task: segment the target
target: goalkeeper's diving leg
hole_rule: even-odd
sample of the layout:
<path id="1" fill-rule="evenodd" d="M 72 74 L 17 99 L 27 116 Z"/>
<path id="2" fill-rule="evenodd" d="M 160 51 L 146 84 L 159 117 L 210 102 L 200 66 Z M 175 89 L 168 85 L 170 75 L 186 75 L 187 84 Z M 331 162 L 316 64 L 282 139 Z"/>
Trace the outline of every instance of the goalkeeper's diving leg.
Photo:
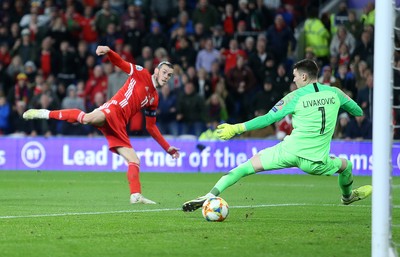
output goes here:
<path id="1" fill-rule="evenodd" d="M 209 193 L 205 195 L 195 199 L 188 201 L 183 204 L 182 209 L 185 212 L 191 212 L 196 210 L 200 208 L 207 199 L 220 195 L 224 190 L 233 185 L 243 177 L 254 174 L 258 172 L 263 170 L 260 158 L 261 157 L 257 154 L 249 160 L 233 169 L 228 173 L 221 177 Z"/>

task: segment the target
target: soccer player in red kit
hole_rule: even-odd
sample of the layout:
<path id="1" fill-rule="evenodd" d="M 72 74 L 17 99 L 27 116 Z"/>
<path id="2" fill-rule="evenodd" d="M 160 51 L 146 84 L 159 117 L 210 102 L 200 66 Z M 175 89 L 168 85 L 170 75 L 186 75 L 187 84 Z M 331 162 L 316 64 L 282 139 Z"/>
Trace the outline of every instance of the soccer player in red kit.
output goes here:
<path id="1" fill-rule="evenodd" d="M 98 46 L 96 50 L 96 55 L 107 55 L 110 61 L 129 75 L 129 76 L 122 88 L 110 99 L 100 107 L 89 113 L 86 113 L 78 109 L 68 109 L 51 111 L 44 109 L 31 109 L 26 111 L 23 115 L 23 119 L 50 119 L 63 120 L 72 123 L 78 122 L 84 124 L 89 124 L 98 128 L 104 135 L 107 139 L 110 151 L 121 155 L 128 163 L 127 177 L 130 189 L 130 202 L 133 203 L 155 204 L 155 202 L 144 197 L 141 193 L 141 186 L 139 176 L 139 167 L 140 161 L 136 153 L 131 144 L 126 130 L 126 126 L 131 117 L 143 109 L 145 110 L 146 120 L 146 128 L 150 135 L 159 143 L 161 147 L 175 159 L 179 157 L 179 149 L 170 145 L 163 137 L 156 125 L 156 111 L 159 100 L 157 89 L 166 85 L 173 73 L 173 67 L 171 63 L 167 62 L 162 62 L 154 69 L 154 74 L 150 74 L 149 71 L 140 66 L 124 61 L 117 53 L 113 51 L 107 46 Z"/>

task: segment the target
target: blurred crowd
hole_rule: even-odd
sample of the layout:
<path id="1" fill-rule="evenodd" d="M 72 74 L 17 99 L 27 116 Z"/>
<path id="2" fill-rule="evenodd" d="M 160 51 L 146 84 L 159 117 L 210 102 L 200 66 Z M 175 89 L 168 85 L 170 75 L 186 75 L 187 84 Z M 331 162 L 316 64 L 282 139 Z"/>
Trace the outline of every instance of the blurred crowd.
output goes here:
<path id="1" fill-rule="evenodd" d="M 48 109 L 77 108 L 89 112 L 103 104 L 124 84 L 127 75 L 112 65 L 106 57 L 96 57 L 95 50 L 98 45 L 107 45 L 127 61 L 144 67 L 151 71 L 162 61 L 167 60 L 174 64 L 174 74 L 168 86 L 161 88 L 157 121 L 161 132 L 172 136 L 191 135 L 205 139 L 215 139 L 214 127 L 221 122 L 237 123 L 267 113 L 279 99 L 297 88 L 292 81 L 292 63 L 303 58 L 315 59 L 321 67 L 319 82 L 340 88 L 356 100 L 364 110 L 364 117 L 353 118 L 345 113 L 340 113 L 337 130 L 334 137 L 338 139 L 372 139 L 372 112 L 374 32 L 374 3 L 369 3 L 361 10 L 349 10 L 345 1 L 339 4 L 338 11 L 330 13 L 320 13 L 318 6 L 325 1 L 301 0 L 235 0 L 229 1 L 191 0 L 0 0 L 0 133 L 6 135 L 50 136 L 61 135 L 98 135 L 97 130 L 80 124 L 72 124 L 52 120 L 24 121 L 21 114 L 28 108 L 44 108 Z M 273 138 L 281 139 L 292 131 L 291 117 L 287 116 L 281 121 L 255 133 L 244 133 L 242 137 Z M 131 135 L 146 135 L 144 129 L 144 117 L 142 113 L 133 117 L 127 129 Z M 400 68 L 400 54 L 394 51 L 396 67 Z M 400 84 L 400 72 L 395 70 L 394 83 Z M 395 94 L 394 103 L 399 105 L 399 95 Z M 395 121 L 398 115 L 394 110 Z"/>

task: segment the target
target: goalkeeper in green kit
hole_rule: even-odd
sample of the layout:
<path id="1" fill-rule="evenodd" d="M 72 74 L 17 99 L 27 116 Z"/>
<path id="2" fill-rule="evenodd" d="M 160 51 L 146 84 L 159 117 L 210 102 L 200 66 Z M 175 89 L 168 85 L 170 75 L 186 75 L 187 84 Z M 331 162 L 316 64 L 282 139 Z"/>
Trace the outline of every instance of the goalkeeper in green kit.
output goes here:
<path id="1" fill-rule="evenodd" d="M 292 114 L 293 128 L 291 135 L 285 137 L 283 141 L 272 147 L 261 150 L 251 158 L 230 171 L 219 180 L 208 194 L 193 200 L 185 202 L 182 207 L 183 211 L 190 212 L 200 208 L 206 199 L 219 195 L 226 189 L 234 184 L 243 177 L 254 174 L 258 172 L 293 167 L 297 167 L 310 175 L 323 175 L 327 176 L 338 173 L 338 182 L 342 195 L 341 202 L 346 205 L 368 197 L 372 192 L 372 186 L 368 185 L 353 189 L 352 163 L 345 158 L 329 157 L 330 145 L 336 123 L 339 109 L 342 108 L 353 116 L 361 116 L 364 112 L 353 100 L 338 88 L 317 83 L 318 67 L 314 61 L 305 59 L 294 64 L 293 71 L 294 80 L 298 89 L 288 94 L 275 105 L 267 114 L 239 124 L 222 124 L 217 127 L 217 134 L 222 140 L 227 140 L 242 132 L 263 128 L 280 120 L 288 114 Z"/>

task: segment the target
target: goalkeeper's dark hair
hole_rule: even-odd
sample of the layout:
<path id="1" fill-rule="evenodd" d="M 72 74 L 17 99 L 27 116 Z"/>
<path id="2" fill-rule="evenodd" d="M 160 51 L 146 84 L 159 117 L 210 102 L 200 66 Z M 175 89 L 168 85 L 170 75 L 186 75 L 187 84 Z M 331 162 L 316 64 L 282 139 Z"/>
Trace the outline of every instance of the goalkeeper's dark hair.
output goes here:
<path id="1" fill-rule="evenodd" d="M 308 59 L 304 59 L 294 64 L 293 69 L 297 69 L 298 71 L 302 73 L 306 73 L 309 77 L 311 79 L 317 79 L 319 70 L 317 63 L 315 61 Z"/>
<path id="2" fill-rule="evenodd" d="M 158 70 L 159 69 L 163 66 L 161 65 L 166 65 L 170 68 L 173 69 L 174 68 L 172 63 L 171 63 L 167 61 L 164 61 L 160 62 L 157 66 Z"/>

